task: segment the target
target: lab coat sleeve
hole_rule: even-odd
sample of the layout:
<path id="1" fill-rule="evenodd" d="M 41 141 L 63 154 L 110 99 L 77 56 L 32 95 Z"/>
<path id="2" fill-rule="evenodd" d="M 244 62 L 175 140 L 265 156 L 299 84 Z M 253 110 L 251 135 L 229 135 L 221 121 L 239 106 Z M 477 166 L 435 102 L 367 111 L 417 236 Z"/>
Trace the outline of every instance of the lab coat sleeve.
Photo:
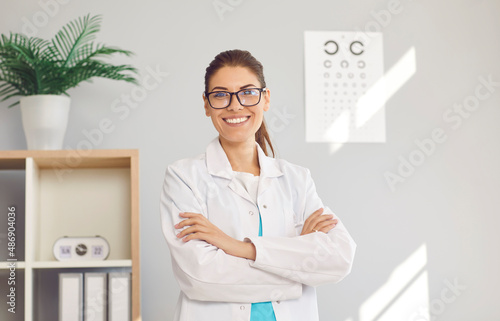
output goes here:
<path id="1" fill-rule="evenodd" d="M 307 285 L 314 286 L 327 283 L 338 282 L 348 275 L 351 270 L 356 247 L 355 243 L 341 221 L 339 220 L 338 225 L 327 233 L 317 232 L 301 236 L 289 237 L 250 237 L 245 239 L 254 243 L 256 250 L 256 260 L 249 265 L 253 267 L 276 274 Z M 301 180 L 305 181 L 304 197 L 297 203 L 295 207 L 303 224 L 306 218 L 319 208 L 324 207 L 324 214 L 334 214 L 331 210 L 324 206 L 316 192 L 315 186 L 310 174 L 309 170 L 305 170 L 304 174 Z M 335 218 L 339 219 L 335 214 Z"/>
<path id="2" fill-rule="evenodd" d="M 181 221 L 178 213 L 185 212 L 201 213 L 206 216 L 207 210 L 203 200 L 203 196 L 198 194 L 196 187 L 190 179 L 189 169 L 182 167 L 168 166 L 161 195 L 160 211 L 162 230 L 168 244 L 171 254 L 173 271 L 182 291 L 192 300 L 248 303 L 266 301 L 292 299 L 300 297 L 302 293 L 302 285 L 288 278 L 250 266 L 250 260 L 229 255 L 222 250 L 204 241 L 196 240 L 185 242 L 177 238 L 176 234 L 181 231 L 175 229 L 174 225 Z"/>

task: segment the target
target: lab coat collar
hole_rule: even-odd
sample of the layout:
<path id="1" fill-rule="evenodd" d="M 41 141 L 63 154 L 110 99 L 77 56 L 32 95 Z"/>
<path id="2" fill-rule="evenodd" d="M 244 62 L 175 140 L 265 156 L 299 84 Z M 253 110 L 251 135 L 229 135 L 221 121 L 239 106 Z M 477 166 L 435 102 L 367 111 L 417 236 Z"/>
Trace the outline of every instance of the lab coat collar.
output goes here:
<path id="1" fill-rule="evenodd" d="M 212 175 L 232 180 L 234 178 L 234 174 L 228 158 L 221 145 L 217 136 L 208 146 L 206 150 L 206 159 L 208 172 Z M 266 156 L 260 146 L 256 142 L 260 167 L 260 174 L 261 178 L 267 178 L 278 177 L 283 175 L 276 159 Z"/>

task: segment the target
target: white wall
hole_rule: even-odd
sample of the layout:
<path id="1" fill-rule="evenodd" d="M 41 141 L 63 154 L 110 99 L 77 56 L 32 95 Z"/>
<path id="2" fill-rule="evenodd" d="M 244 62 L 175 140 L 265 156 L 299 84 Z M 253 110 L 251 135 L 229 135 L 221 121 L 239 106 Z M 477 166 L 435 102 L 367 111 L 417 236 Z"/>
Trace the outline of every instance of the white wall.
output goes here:
<path id="1" fill-rule="evenodd" d="M 425 308 L 431 304 L 431 315 L 448 321 L 499 320 L 498 298 L 500 259 L 499 207 L 500 177 L 499 121 L 500 43 L 500 2 L 492 0 L 399 1 L 403 12 L 391 16 L 382 28 L 384 33 L 385 69 L 389 71 L 412 47 L 415 52 L 416 73 L 387 101 L 387 143 L 334 146 L 327 144 L 305 144 L 304 136 L 303 30 L 358 30 L 377 21 L 372 13 L 387 9 L 391 0 L 323 1 L 271 1 L 219 0 L 234 6 L 220 17 L 214 7 L 214 0 L 180 1 L 131 1 L 59 0 L 58 8 L 49 6 L 52 16 L 37 29 L 40 37 L 50 37 L 67 21 L 87 13 L 104 14 L 104 24 L 97 40 L 134 51 L 134 59 L 117 59 L 117 62 L 132 63 L 140 69 L 143 77 L 148 74 L 147 69 L 159 69 L 164 75 L 128 115 L 112 111 L 113 102 L 135 92 L 131 85 L 102 80 L 71 90 L 72 107 L 65 147 L 74 149 L 85 137 L 83 132 L 95 129 L 103 118 L 111 119 L 115 127 L 95 148 L 139 148 L 141 158 L 141 194 L 142 306 L 144 320 L 170 320 L 179 291 L 172 274 L 168 249 L 159 228 L 159 195 L 165 167 L 174 160 L 203 152 L 207 143 L 216 133 L 203 113 L 201 99 L 204 69 L 219 51 L 235 48 L 249 49 L 264 64 L 268 85 L 272 92 L 272 108 L 295 116 L 272 136 L 281 157 L 310 168 L 321 197 L 342 218 L 359 245 L 353 273 L 340 284 L 318 287 L 321 320 L 349 321 L 396 320 L 424 320 Z M 3 0 L 0 12 L 0 32 L 21 31 L 26 22 L 43 16 L 43 5 L 57 0 Z M 415 141 L 430 138 L 437 127 L 444 131 L 446 139 L 392 191 L 383 174 L 398 174 L 401 158 L 408 159 L 418 148 Z M 26 149 L 18 107 L 7 109 L 7 103 L 1 103 L 0 111 L 0 150 Z M 455 104 L 472 101 L 480 76 L 495 80 L 492 96 L 482 100 L 476 110 L 465 115 L 460 123 L 443 118 Z M 278 115 L 268 111 L 268 121 Z"/>

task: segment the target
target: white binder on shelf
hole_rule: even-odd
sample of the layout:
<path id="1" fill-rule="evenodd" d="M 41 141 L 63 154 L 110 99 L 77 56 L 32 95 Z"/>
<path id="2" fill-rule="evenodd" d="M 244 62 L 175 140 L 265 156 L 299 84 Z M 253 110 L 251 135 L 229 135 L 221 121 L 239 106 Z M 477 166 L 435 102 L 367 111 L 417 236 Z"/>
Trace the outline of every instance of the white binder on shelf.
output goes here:
<path id="1" fill-rule="evenodd" d="M 107 273 L 100 273 L 90 272 L 84 274 L 84 321 L 107 321 Z"/>
<path id="2" fill-rule="evenodd" d="M 113 272 L 108 274 L 108 313 L 109 321 L 131 321 L 131 274 L 129 273 Z"/>
<path id="3" fill-rule="evenodd" d="M 59 273 L 59 321 L 83 321 L 83 273 Z"/>

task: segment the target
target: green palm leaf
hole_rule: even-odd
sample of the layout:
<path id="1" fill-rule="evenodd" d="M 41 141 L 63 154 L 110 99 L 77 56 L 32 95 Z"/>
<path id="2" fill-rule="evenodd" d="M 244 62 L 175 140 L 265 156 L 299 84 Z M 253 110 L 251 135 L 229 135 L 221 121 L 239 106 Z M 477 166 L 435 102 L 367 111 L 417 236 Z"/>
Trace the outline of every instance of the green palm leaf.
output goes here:
<path id="1" fill-rule="evenodd" d="M 77 63 L 74 67 L 67 70 L 65 74 L 65 78 L 68 83 L 68 89 L 74 87 L 74 85 L 84 81 L 88 81 L 95 77 L 99 77 L 117 80 L 123 80 L 137 84 L 135 78 L 123 72 L 133 72 L 136 70 L 132 67 L 127 65 L 111 66 L 101 62 L 93 60 L 85 60 Z"/>
<path id="2" fill-rule="evenodd" d="M 101 16 L 97 16 L 91 17 L 88 15 L 71 22 L 60 30 L 52 41 L 53 47 L 58 56 L 59 59 L 64 61 L 63 66 L 72 66 L 78 59 L 78 51 L 81 47 L 95 39 L 95 34 L 100 30 Z"/>
<path id="3" fill-rule="evenodd" d="M 0 96 L 3 101 L 16 96 L 22 96 L 38 94 L 66 94 L 69 89 L 77 86 L 83 81 L 88 81 L 95 77 L 126 81 L 137 85 L 137 70 L 129 65 L 113 65 L 97 59 L 117 54 L 131 56 L 132 52 L 121 49 L 93 43 L 96 33 L 100 30 L 101 16 L 92 16 L 88 15 L 70 22 L 59 31 L 51 41 L 44 40 L 39 38 L 29 38 L 21 34 L 12 33 L 8 36 L 0 35 Z M 15 102 L 10 107 L 19 103 Z"/>

